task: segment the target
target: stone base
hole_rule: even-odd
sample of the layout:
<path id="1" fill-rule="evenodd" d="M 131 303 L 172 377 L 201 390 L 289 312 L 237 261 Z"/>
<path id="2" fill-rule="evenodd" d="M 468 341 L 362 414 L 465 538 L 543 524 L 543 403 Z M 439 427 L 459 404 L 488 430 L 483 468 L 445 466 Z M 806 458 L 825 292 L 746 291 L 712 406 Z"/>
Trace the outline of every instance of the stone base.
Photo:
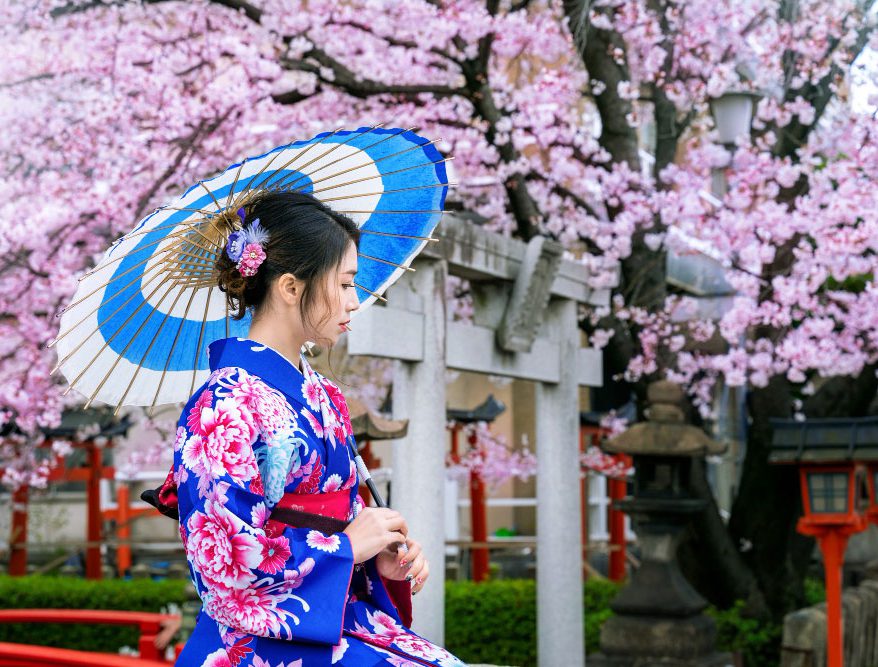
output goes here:
<path id="1" fill-rule="evenodd" d="M 601 629 L 601 654 L 589 657 L 588 664 L 606 667 L 721 667 L 731 666 L 733 662 L 730 655 L 717 653 L 715 649 L 715 625 L 711 618 L 700 614 L 684 618 L 620 615 L 609 618 Z"/>

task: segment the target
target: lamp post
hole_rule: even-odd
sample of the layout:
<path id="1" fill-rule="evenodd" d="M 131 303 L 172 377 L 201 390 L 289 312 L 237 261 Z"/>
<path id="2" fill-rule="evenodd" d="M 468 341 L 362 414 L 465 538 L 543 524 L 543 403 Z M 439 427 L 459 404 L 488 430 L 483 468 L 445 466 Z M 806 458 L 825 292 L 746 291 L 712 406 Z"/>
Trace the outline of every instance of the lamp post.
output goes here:
<path id="1" fill-rule="evenodd" d="M 864 530 L 868 524 L 866 516 L 860 512 L 858 492 L 866 468 L 860 462 L 871 461 L 870 510 L 875 506 L 875 466 L 878 461 L 878 419 L 824 419 L 799 422 L 792 420 L 772 420 L 773 436 L 770 463 L 798 464 L 804 514 L 797 524 L 798 532 L 816 538 L 823 557 L 827 608 L 827 667 L 843 667 L 843 632 L 841 602 L 841 590 L 844 554 L 850 536 Z"/>
<path id="2" fill-rule="evenodd" d="M 749 134 L 753 115 L 756 104 L 761 96 L 754 91 L 742 90 L 730 90 L 710 100 L 711 113 L 721 141 L 726 147 L 733 148 L 738 137 L 744 134 Z"/>
<path id="3" fill-rule="evenodd" d="M 725 92 L 721 95 L 710 100 L 710 110 L 721 142 L 730 153 L 734 152 L 737 139 L 742 135 L 749 135 L 755 106 L 761 96 L 757 92 L 733 89 Z M 712 172 L 711 194 L 720 199 L 727 193 L 727 183 L 725 172 L 727 164 L 722 167 L 714 168 Z"/>

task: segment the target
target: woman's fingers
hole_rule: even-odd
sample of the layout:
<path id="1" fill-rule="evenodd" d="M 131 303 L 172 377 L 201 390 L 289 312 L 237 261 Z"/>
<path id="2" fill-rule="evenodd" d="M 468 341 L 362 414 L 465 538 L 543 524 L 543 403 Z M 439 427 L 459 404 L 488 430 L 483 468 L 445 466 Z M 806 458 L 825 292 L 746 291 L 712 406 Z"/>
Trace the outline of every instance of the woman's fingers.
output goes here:
<path id="1" fill-rule="evenodd" d="M 414 575 L 412 582 L 412 594 L 415 595 L 422 589 L 429 575 L 429 563 L 423 558 L 422 566 L 418 573 Z"/>
<path id="2" fill-rule="evenodd" d="M 385 517 L 385 525 L 388 530 L 399 532 L 404 535 L 408 535 L 408 529 L 405 520 L 402 515 L 396 512 L 395 511 Z"/>
<path id="3" fill-rule="evenodd" d="M 410 539 L 406 541 L 407 551 L 404 553 L 400 552 L 399 565 L 405 568 L 411 569 L 415 561 L 422 551 L 421 545 L 416 541 Z"/>

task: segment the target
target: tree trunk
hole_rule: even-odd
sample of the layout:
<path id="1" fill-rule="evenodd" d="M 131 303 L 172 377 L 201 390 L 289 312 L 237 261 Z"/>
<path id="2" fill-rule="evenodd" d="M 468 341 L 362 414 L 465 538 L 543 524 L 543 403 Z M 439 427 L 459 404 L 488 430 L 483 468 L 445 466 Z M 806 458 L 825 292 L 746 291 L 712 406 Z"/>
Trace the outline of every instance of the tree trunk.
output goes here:
<path id="1" fill-rule="evenodd" d="M 765 618 L 771 613 L 754 574 L 745 563 L 721 516 L 713 493 L 706 476 L 706 462 L 698 461 L 691 466 L 690 485 L 693 495 L 707 502 L 706 507 L 695 516 L 679 549 L 679 558 L 681 569 L 689 582 L 711 603 L 720 608 L 729 608 L 738 600 L 746 600 L 746 613 L 752 617 Z"/>
<path id="2" fill-rule="evenodd" d="M 734 502 L 729 527 L 732 539 L 737 545 L 746 564 L 750 567 L 772 613 L 776 619 L 803 602 L 803 581 L 813 548 L 813 541 L 796 532 L 796 521 L 802 513 L 797 468 L 793 466 L 771 465 L 768 461 L 772 436 L 770 419 L 792 417 L 791 386 L 785 377 L 774 377 L 766 387 L 753 390 L 749 395 L 747 408 L 750 419 L 745 456 L 739 489 Z"/>

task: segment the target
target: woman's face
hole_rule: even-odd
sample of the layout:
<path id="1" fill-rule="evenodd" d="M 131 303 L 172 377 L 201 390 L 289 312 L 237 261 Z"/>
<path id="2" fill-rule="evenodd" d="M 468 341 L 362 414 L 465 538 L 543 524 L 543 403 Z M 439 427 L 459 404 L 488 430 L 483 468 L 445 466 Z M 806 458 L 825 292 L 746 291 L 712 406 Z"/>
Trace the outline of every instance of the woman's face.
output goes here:
<path id="1" fill-rule="evenodd" d="M 318 300 L 314 305 L 312 312 L 308 314 L 307 339 L 323 347 L 328 347 L 335 344 L 342 333 L 347 330 L 346 326 L 350 321 L 352 312 L 358 309 L 359 305 L 356 289 L 353 284 L 357 270 L 357 249 L 352 241 L 349 245 L 338 267 L 327 275 L 323 293 L 326 298 Z"/>

